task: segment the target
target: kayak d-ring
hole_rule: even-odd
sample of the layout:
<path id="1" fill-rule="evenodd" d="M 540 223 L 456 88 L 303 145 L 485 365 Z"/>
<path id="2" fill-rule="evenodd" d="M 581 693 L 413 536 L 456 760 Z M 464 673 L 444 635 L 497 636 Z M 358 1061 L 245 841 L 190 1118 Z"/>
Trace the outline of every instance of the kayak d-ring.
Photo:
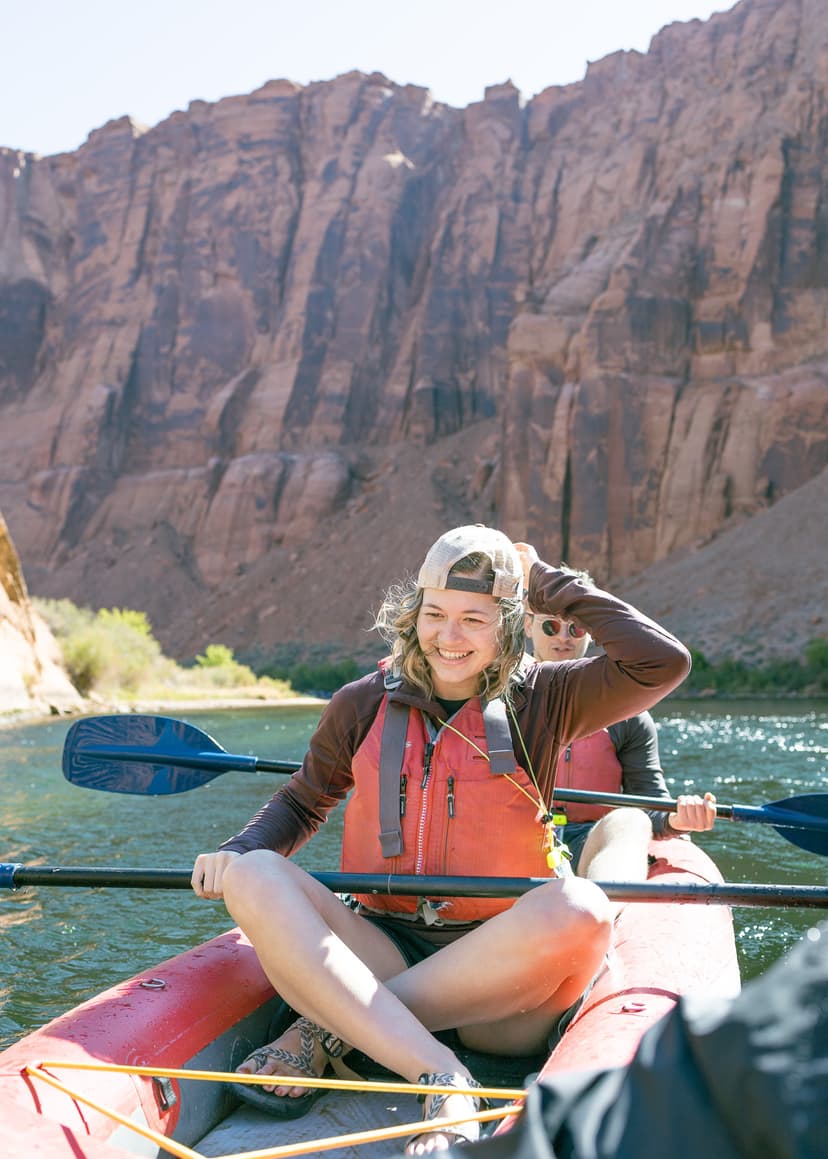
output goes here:
<path id="1" fill-rule="evenodd" d="M 149 978 L 139 982 L 139 987 L 151 990 L 162 990 L 166 988 L 167 984 L 165 980 L 158 978 Z"/>

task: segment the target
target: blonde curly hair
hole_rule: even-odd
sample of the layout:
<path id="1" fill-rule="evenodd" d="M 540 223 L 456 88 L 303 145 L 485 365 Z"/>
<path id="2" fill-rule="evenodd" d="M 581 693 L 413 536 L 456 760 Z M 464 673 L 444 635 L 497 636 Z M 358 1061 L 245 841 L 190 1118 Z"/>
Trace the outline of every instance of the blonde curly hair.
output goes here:
<path id="1" fill-rule="evenodd" d="M 421 648 L 417 634 L 417 622 L 423 599 L 423 590 L 412 577 L 406 581 L 392 586 L 386 593 L 373 625 L 391 649 L 391 670 L 431 699 L 435 696 L 431 669 Z M 479 694 L 489 700 L 502 696 L 506 698 L 524 652 L 524 607 L 522 599 L 518 596 L 496 599 L 499 615 L 497 629 L 498 657 L 481 673 Z M 466 556 L 451 568 L 451 574 L 482 578 L 491 573 L 491 562 L 485 553 L 475 552 Z"/>

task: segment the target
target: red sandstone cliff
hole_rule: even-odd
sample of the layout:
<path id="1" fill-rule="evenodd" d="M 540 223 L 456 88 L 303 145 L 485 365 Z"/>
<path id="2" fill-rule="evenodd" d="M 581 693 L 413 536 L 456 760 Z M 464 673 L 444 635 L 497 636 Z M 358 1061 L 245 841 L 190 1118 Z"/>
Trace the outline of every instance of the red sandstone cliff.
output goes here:
<path id="1" fill-rule="evenodd" d="M 0 149 L 0 500 L 34 592 L 147 609 L 164 646 L 186 657 L 212 639 L 264 651 L 277 642 L 327 640 L 360 649 L 366 606 L 385 583 L 399 576 L 448 522 L 483 518 L 614 583 L 697 545 L 803 487 L 828 463 L 828 165 L 828 10 L 822 0 L 744 0 L 731 12 L 661 31 L 646 54 L 618 53 L 590 67 L 583 83 L 545 91 L 524 107 L 507 83 L 464 111 L 433 103 L 427 91 L 356 73 L 304 88 L 276 80 L 250 96 L 192 105 L 148 132 L 124 118 L 95 132 L 78 152 L 43 159 Z"/>

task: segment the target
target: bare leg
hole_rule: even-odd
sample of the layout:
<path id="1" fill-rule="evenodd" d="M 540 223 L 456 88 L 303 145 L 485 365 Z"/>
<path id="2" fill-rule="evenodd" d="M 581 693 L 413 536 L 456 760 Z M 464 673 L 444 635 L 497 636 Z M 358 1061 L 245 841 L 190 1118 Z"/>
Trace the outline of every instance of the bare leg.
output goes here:
<path id="1" fill-rule="evenodd" d="M 598 968 L 609 941 L 609 908 L 605 896 L 590 883 L 571 878 L 534 889 L 507 911 L 407 971 L 397 950 L 381 931 L 342 905 L 327 889 L 288 860 L 267 851 L 256 851 L 237 858 L 227 870 L 224 884 L 227 909 L 249 937 L 268 977 L 285 1000 L 312 1020 L 412 1082 L 424 1072 L 446 1072 L 468 1077 L 468 1072 L 453 1052 L 429 1031 L 462 1025 L 464 1041 L 481 1049 L 528 1052 L 543 1040 L 554 1019 L 581 994 Z M 456 1095 L 446 1101 L 444 1115 L 456 1114 Z"/>
<path id="2" fill-rule="evenodd" d="M 648 847 L 652 834 L 652 825 L 649 816 L 643 811 L 633 808 L 620 808 L 601 818 L 592 828 L 587 838 L 578 863 L 578 875 L 596 881 L 645 881 L 648 873 Z"/>
<path id="3" fill-rule="evenodd" d="M 405 967 L 395 945 L 377 928 L 357 916 L 314 879 L 285 858 L 265 851 L 255 851 L 235 860 L 225 876 L 225 902 L 230 913 L 252 941 L 265 973 L 285 1000 L 312 1020 L 413 1081 L 425 1070 L 451 1070 L 457 1062 L 453 1053 L 438 1043 L 380 982 Z"/>
<path id="4" fill-rule="evenodd" d="M 464 1043 L 475 1049 L 503 1054 L 529 1054 L 543 1047 L 554 1021 L 582 994 L 600 968 L 609 943 L 611 927 L 610 905 L 604 894 L 589 883 L 573 877 L 553 881 L 524 895 L 511 907 L 386 984 L 430 1030 L 457 1027 Z"/>

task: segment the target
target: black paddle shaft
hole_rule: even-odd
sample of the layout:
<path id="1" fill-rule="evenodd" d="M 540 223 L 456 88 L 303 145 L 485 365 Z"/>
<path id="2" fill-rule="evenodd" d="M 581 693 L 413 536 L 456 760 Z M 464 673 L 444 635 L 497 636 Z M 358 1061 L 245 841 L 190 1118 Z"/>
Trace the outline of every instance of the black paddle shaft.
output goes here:
<path id="1" fill-rule="evenodd" d="M 784 907 L 828 908 L 828 888 L 813 886 L 785 886 L 773 884 L 676 884 L 652 882 L 597 882 L 613 901 L 718 904 L 771 908 Z M 416 896 L 505 898 L 519 896 L 547 882 L 546 878 L 512 878 L 400 875 L 317 872 L 311 875 L 334 892 Z M 27 866 L 16 863 L 0 863 L 0 888 L 15 889 L 26 886 L 101 887 L 184 890 L 191 888 L 191 872 L 187 870 L 113 867 Z"/>

